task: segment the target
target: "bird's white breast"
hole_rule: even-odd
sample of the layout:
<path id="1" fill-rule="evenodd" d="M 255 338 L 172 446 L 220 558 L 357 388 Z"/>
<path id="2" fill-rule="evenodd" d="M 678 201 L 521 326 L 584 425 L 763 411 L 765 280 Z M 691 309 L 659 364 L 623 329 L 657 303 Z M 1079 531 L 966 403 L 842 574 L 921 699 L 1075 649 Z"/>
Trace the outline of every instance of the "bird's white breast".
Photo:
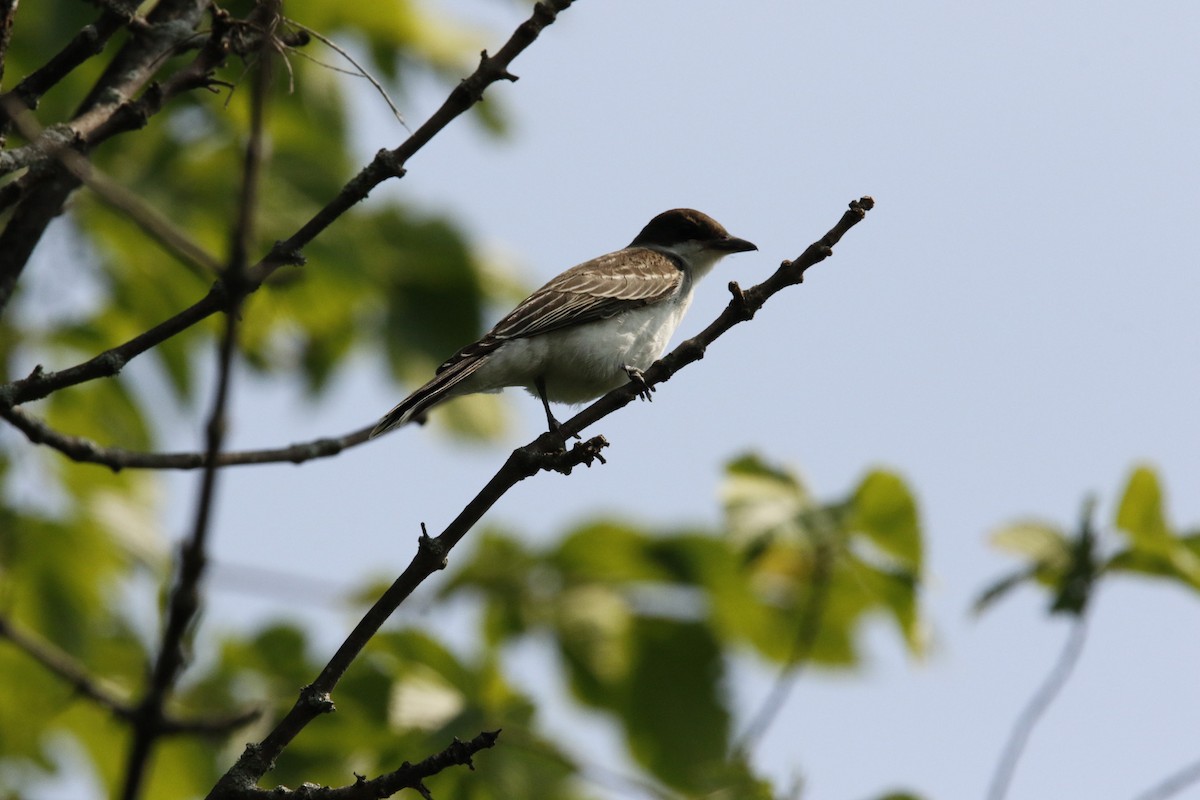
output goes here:
<path id="1" fill-rule="evenodd" d="M 691 285 L 673 299 L 624 312 L 607 319 L 537 336 L 512 340 L 497 349 L 471 379 L 472 391 L 496 390 L 505 386 L 522 386 L 534 392 L 534 382 L 539 376 L 544 378 L 549 399 L 556 402 L 578 403 L 593 399 L 629 381 L 625 365 L 644 370 L 663 354 L 672 335 L 677 328 L 692 299 Z"/>

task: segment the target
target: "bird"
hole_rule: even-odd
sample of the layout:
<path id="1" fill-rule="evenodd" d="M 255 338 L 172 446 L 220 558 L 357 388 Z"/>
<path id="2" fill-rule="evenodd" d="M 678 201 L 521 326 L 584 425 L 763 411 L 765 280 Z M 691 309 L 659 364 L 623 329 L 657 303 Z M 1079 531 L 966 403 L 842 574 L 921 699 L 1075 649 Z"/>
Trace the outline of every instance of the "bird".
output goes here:
<path id="1" fill-rule="evenodd" d="M 551 433 L 561 429 L 551 410 L 550 401 L 574 405 L 596 398 L 630 381 L 642 385 L 641 397 L 650 398 L 643 373 L 661 355 L 692 301 L 695 284 L 727 255 L 758 250 L 752 242 L 731 235 L 714 218 L 693 209 L 677 208 L 656 215 L 625 248 L 584 262 L 566 270 L 527 297 L 477 341 L 463 347 L 438 367 L 433 378 L 391 409 L 370 432 L 371 439 L 413 421 L 423 422 L 430 409 L 454 397 L 481 392 L 496 392 L 507 387 L 521 387 L 540 397 Z"/>

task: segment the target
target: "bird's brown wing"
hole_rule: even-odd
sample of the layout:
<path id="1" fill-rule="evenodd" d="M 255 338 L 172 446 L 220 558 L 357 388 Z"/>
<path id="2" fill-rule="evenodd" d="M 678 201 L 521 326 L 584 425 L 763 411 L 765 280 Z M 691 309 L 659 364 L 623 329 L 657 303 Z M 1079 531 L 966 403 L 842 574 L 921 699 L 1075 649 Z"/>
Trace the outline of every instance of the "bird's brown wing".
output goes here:
<path id="1" fill-rule="evenodd" d="M 523 301 L 480 340 L 461 349 L 438 368 L 438 374 L 464 360 L 485 355 L 509 340 L 538 335 L 613 316 L 621 312 L 663 300 L 677 292 L 684 281 L 684 271 L 671 256 L 653 249 L 638 247 L 610 253 L 571 268 L 557 276 Z"/>

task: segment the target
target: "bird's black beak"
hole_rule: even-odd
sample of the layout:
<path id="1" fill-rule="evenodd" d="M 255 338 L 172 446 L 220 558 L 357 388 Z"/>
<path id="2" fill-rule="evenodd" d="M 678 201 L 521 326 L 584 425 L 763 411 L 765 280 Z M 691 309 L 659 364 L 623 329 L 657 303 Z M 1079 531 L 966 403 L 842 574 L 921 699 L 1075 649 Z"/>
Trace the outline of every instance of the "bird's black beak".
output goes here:
<path id="1" fill-rule="evenodd" d="M 754 251 L 758 249 L 756 245 L 744 239 L 731 236 L 727 236 L 723 238 L 714 240 L 710 245 L 712 249 L 724 252 L 731 253 Z"/>

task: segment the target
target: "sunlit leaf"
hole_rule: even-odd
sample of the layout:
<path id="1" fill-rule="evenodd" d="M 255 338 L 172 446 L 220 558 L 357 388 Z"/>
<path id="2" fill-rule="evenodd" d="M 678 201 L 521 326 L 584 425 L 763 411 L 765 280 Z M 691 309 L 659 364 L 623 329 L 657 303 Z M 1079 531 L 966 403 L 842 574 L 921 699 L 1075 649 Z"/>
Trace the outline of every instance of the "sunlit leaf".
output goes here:
<path id="1" fill-rule="evenodd" d="M 922 549 L 918 515 L 915 501 L 904 481 L 894 473 L 876 470 L 868 474 L 855 490 L 851 505 L 851 517 L 847 524 L 853 530 L 862 531 L 879 548 L 913 570 L 919 571 L 922 563 Z"/>
<path id="2" fill-rule="evenodd" d="M 753 561 L 767 552 L 772 541 L 803 538 L 806 526 L 805 513 L 813 509 L 814 503 L 798 477 L 790 472 L 770 465 L 754 454 L 747 454 L 727 464 L 721 493 L 725 514 L 725 527 L 729 534 L 742 548 L 746 561 Z"/>
<path id="3" fill-rule="evenodd" d="M 571 589 L 561 594 L 556 603 L 554 630 L 567 679 L 574 695 L 582 702 L 593 707 L 611 709 L 620 709 L 633 665 L 634 647 L 633 633 L 635 620 L 633 610 L 625 598 L 609 587 L 594 584 Z"/>
<path id="4" fill-rule="evenodd" d="M 1128 534 L 1135 544 L 1146 545 L 1161 540 L 1168 535 L 1168 527 L 1164 517 L 1162 493 L 1157 476 L 1153 470 L 1145 466 L 1139 466 L 1132 472 L 1117 512 L 1116 523 L 1118 528 Z"/>
<path id="5" fill-rule="evenodd" d="M 1200 589 L 1200 553 L 1194 545 L 1194 541 L 1177 535 L 1167 522 L 1162 489 L 1155 472 L 1147 466 L 1139 466 L 1131 474 L 1116 515 L 1116 524 L 1119 530 L 1127 535 L 1130 545 L 1127 551 L 1116 554 L 1109 562 L 1109 569 L 1138 572 L 1142 574 L 1173 578 L 1194 589 Z"/>
<path id="6" fill-rule="evenodd" d="M 1030 520 L 1005 526 L 994 532 L 990 538 L 992 544 L 996 547 L 1019 556 L 1032 563 L 1056 573 L 1065 571 L 1071 561 L 1070 544 L 1065 534 L 1053 525 Z"/>
<path id="7" fill-rule="evenodd" d="M 596 521 L 576 529 L 564 538 L 550 558 L 553 563 L 569 581 L 647 581 L 668 579 L 669 575 L 649 554 L 650 536 L 648 532 L 633 526 L 614 521 Z"/>

